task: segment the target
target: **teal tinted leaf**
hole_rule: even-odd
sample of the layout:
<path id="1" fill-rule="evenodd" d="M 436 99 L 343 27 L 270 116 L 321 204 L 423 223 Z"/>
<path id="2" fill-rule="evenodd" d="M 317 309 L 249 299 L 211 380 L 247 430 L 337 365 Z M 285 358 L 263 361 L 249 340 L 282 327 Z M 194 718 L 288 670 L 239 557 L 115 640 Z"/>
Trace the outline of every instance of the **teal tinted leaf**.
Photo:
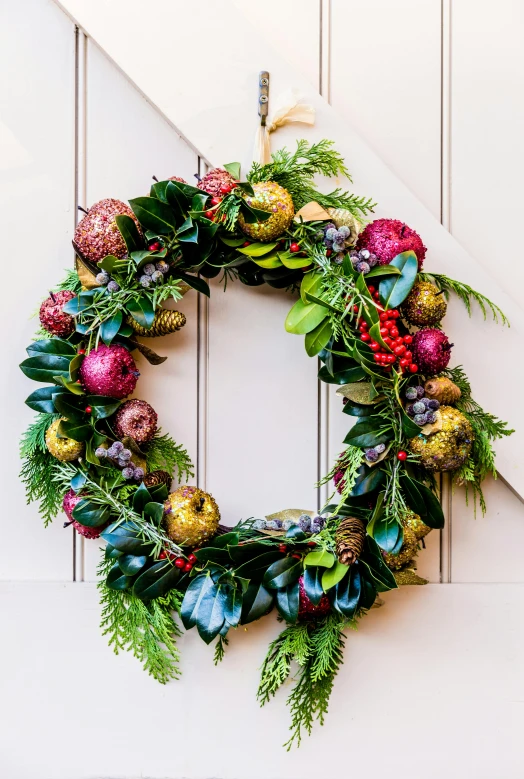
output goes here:
<path id="1" fill-rule="evenodd" d="M 241 589 L 231 587 L 226 595 L 224 611 L 225 618 L 231 627 L 236 627 L 240 621 L 242 610 L 243 594 Z"/>
<path id="2" fill-rule="evenodd" d="M 325 319 L 312 331 L 306 334 L 305 339 L 305 349 L 309 357 L 314 357 L 327 345 L 332 335 L 332 329 L 330 319 Z"/>
<path id="3" fill-rule="evenodd" d="M 366 279 L 384 276 L 397 276 L 401 274 L 401 270 L 397 267 L 391 264 L 376 266 L 369 271 L 366 275 Z"/>
<path id="4" fill-rule="evenodd" d="M 417 436 L 420 432 L 420 427 L 415 423 L 412 420 L 402 409 L 401 412 L 401 417 L 402 431 L 406 437 L 411 438 Z"/>
<path id="5" fill-rule="evenodd" d="M 180 227 L 177 232 L 177 237 L 179 241 L 187 243 L 198 243 L 198 226 L 193 221 L 191 217 L 188 217 Z"/>
<path id="6" fill-rule="evenodd" d="M 378 546 L 375 540 L 369 536 L 366 535 L 364 551 L 359 561 L 367 565 L 372 576 L 379 591 L 387 591 L 398 587 L 394 575 L 385 562 Z"/>
<path id="7" fill-rule="evenodd" d="M 86 474 L 80 470 L 70 481 L 70 485 L 72 490 L 77 493 L 82 489 L 86 481 Z"/>
<path id="8" fill-rule="evenodd" d="M 283 559 L 283 554 L 275 550 L 265 552 L 245 562 L 235 569 L 235 575 L 249 579 L 261 580 L 270 566 L 277 561 Z M 265 549 L 269 548 L 265 545 Z"/>
<path id="9" fill-rule="evenodd" d="M 25 403 L 33 410 L 42 413 L 52 413 L 56 412 L 56 408 L 54 404 L 54 397 L 60 393 L 65 391 L 54 385 L 55 386 L 44 387 L 35 391 L 26 399 Z"/>
<path id="10" fill-rule="evenodd" d="M 151 328 L 154 320 L 155 313 L 152 304 L 149 299 L 145 297 L 142 297 L 137 300 L 129 300 L 126 305 L 128 311 L 136 322 L 137 321 L 141 326 L 147 329 Z"/>
<path id="11" fill-rule="evenodd" d="M 203 598 L 210 589 L 215 586 L 211 577 L 206 574 L 200 574 L 192 580 L 186 591 L 181 607 L 181 618 L 185 628 L 188 630 L 196 625 L 199 611 Z"/>
<path id="12" fill-rule="evenodd" d="M 299 606 L 299 585 L 297 580 L 283 589 L 277 590 L 276 595 L 276 603 L 278 611 L 283 618 L 289 623 L 293 624 L 297 621 Z"/>
<path id="13" fill-rule="evenodd" d="M 70 342 L 57 338 L 50 338 L 32 342 L 26 349 L 26 351 L 29 357 L 38 356 L 44 354 L 46 354 L 69 357 L 74 357 L 76 354 L 76 349 Z"/>
<path id="14" fill-rule="evenodd" d="M 359 381 L 366 377 L 366 372 L 358 365 L 331 374 L 325 365 L 318 371 L 318 377 L 322 382 L 339 385 L 342 385 Z"/>
<path id="15" fill-rule="evenodd" d="M 118 557 L 118 564 L 122 572 L 127 576 L 133 576 L 142 570 L 148 558 L 144 555 L 139 556 L 135 555 L 123 554 Z"/>
<path id="16" fill-rule="evenodd" d="M 228 586 L 213 583 L 207 590 L 201 600 L 199 606 L 196 616 L 196 624 L 198 632 L 201 638 L 208 644 L 218 635 L 225 621 L 225 612 Z"/>
<path id="17" fill-rule="evenodd" d="M 324 593 L 322 585 L 322 576 L 325 571 L 325 569 L 318 567 L 308 567 L 304 570 L 303 579 L 304 590 L 307 596 L 314 605 L 318 605 Z"/>
<path id="18" fill-rule="evenodd" d="M 420 482 L 413 479 L 411 481 L 420 495 L 425 505 L 425 512 L 421 517 L 426 525 L 434 529 L 440 529 L 444 527 L 445 519 L 441 505 L 437 497 L 430 489 Z M 405 479 L 401 484 L 407 492 Z"/>
<path id="19" fill-rule="evenodd" d="M 133 496 L 133 507 L 134 511 L 138 514 L 142 514 L 144 512 L 146 505 L 152 501 L 152 497 L 150 492 L 142 481 Z"/>
<path id="20" fill-rule="evenodd" d="M 373 527 L 373 537 L 380 548 L 387 552 L 392 552 L 398 544 L 399 538 L 403 532 L 402 527 L 396 519 L 393 519 L 384 514 L 375 520 Z"/>
<path id="21" fill-rule="evenodd" d="M 425 502 L 421 494 L 417 488 L 416 482 L 406 475 L 402 475 L 401 478 L 401 486 L 407 504 L 411 510 L 420 516 L 425 521 L 427 510 Z"/>
<path id="22" fill-rule="evenodd" d="M 172 210 L 169 205 L 155 198 L 147 197 L 140 197 L 128 201 L 131 207 L 141 225 L 154 232 L 160 235 L 166 235 L 176 230 L 176 221 Z"/>
<path id="23" fill-rule="evenodd" d="M 269 591 L 261 584 L 255 583 L 251 583 L 244 594 L 241 620 L 242 624 L 247 624 L 259 619 L 270 611 L 273 605 L 273 594 Z"/>
<path id="24" fill-rule="evenodd" d="M 145 542 L 138 536 L 138 529 L 131 526 L 122 525 L 116 527 L 112 525 L 101 533 L 101 537 L 122 553 L 135 555 L 148 554 L 152 551 L 153 545 L 149 542 Z"/>
<path id="25" fill-rule="evenodd" d="M 182 273 L 178 273 L 177 277 L 188 284 L 191 287 L 200 293 L 210 297 L 210 292 L 209 285 L 202 278 L 188 274 Z"/>
<path id="26" fill-rule="evenodd" d="M 354 497 L 363 495 L 372 492 L 378 488 L 384 480 L 385 476 L 384 472 L 380 468 L 376 467 L 371 469 L 364 465 L 361 467 L 361 472 L 349 497 Z"/>
<path id="27" fill-rule="evenodd" d="M 306 534 L 302 531 L 298 525 L 294 525 L 288 529 L 285 534 L 285 537 L 294 539 L 296 541 L 301 541 L 307 538 Z"/>
<path id="28" fill-rule="evenodd" d="M 346 575 L 334 588 L 329 591 L 329 596 L 335 610 L 344 616 L 349 619 L 353 618 L 357 608 L 361 590 L 361 577 L 357 564 L 350 566 L 349 572 Z"/>
<path id="29" fill-rule="evenodd" d="M 99 527 L 105 524 L 109 518 L 109 510 L 107 507 L 101 508 L 87 499 L 83 498 L 74 508 L 72 513 L 73 519 L 77 521 L 81 524 L 88 527 Z"/>
<path id="30" fill-rule="evenodd" d="M 369 575 L 365 567 L 361 566 L 361 591 L 359 601 L 359 608 L 366 609 L 370 609 L 374 604 L 377 594 L 377 589 L 373 580 Z"/>
<path id="31" fill-rule="evenodd" d="M 135 222 L 129 215 L 124 214 L 115 216 L 115 221 L 127 247 L 128 254 L 141 248 L 143 242 Z"/>
<path id="32" fill-rule="evenodd" d="M 70 300 L 64 305 L 62 306 L 62 310 L 74 317 L 83 312 L 92 305 L 94 297 L 101 294 L 100 288 L 96 288 L 94 289 L 80 292 L 76 297 Z M 99 265 L 99 267 L 103 267 L 103 260 Z"/>
<path id="33" fill-rule="evenodd" d="M 132 587 L 133 581 L 133 577 L 127 576 L 123 574 L 117 562 L 112 567 L 106 579 L 106 583 L 107 587 L 113 590 L 120 591 L 128 590 Z"/>
<path id="34" fill-rule="evenodd" d="M 169 561 L 158 561 L 141 573 L 135 581 L 133 588 L 133 594 L 143 600 L 149 600 L 167 595 L 165 594 L 175 587 L 180 576 L 180 571 Z"/>
<path id="35" fill-rule="evenodd" d="M 295 334 L 305 334 L 312 331 L 328 316 L 328 312 L 325 308 L 314 303 L 305 304 L 300 298 L 292 307 L 287 316 L 285 323 L 285 328 L 287 332 Z"/>
<path id="36" fill-rule="evenodd" d="M 113 340 L 119 331 L 123 318 L 123 314 L 121 310 L 118 310 L 113 316 L 103 322 L 100 327 L 100 334 L 102 339 L 106 345 L 110 345 Z"/>
<path id="37" fill-rule="evenodd" d="M 272 564 L 265 573 L 262 581 L 265 587 L 271 590 L 280 589 L 284 587 L 298 579 L 303 569 L 301 561 L 291 557 L 286 557 Z"/>
<path id="38" fill-rule="evenodd" d="M 379 285 L 379 290 L 380 300 L 386 309 L 390 309 L 398 307 L 405 299 L 411 290 L 415 281 L 418 271 L 418 263 L 416 255 L 413 251 L 406 251 L 396 256 L 389 265 L 397 268 L 401 271 L 400 275 L 389 277 L 381 281 Z"/>
<path id="39" fill-rule="evenodd" d="M 386 443 L 393 435 L 391 431 L 381 432 L 383 428 L 384 424 L 383 420 L 370 417 L 361 417 L 345 437 L 344 443 L 363 448 L 367 448 L 375 446 L 381 443 Z"/>
<path id="40" fill-rule="evenodd" d="M 148 518 L 154 525 L 159 526 L 163 518 L 164 508 L 162 503 L 154 502 L 150 502 L 145 505 L 144 510 L 144 516 Z"/>

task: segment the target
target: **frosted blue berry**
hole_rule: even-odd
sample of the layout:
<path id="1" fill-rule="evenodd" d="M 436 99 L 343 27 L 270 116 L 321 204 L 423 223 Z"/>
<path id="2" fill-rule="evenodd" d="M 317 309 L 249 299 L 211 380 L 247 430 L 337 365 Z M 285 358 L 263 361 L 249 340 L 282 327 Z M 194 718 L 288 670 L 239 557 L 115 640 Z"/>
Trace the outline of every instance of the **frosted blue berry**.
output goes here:
<path id="1" fill-rule="evenodd" d="M 343 226 L 339 227 L 338 232 L 342 239 L 343 240 L 347 239 L 350 235 L 350 229 L 345 225 L 341 225 Z"/>
<path id="2" fill-rule="evenodd" d="M 124 449 L 124 445 L 121 441 L 117 441 L 113 443 L 111 447 L 116 453 L 120 454 Z"/>
<path id="3" fill-rule="evenodd" d="M 96 280 L 99 285 L 105 286 L 109 281 L 109 276 L 104 270 L 96 275 Z"/>
<path id="4" fill-rule="evenodd" d="M 319 525 L 321 530 L 325 525 L 325 520 L 324 518 L 320 516 L 316 516 L 313 520 L 314 523 Z"/>
<path id="5" fill-rule="evenodd" d="M 155 271 L 155 265 L 152 263 L 147 263 L 142 269 L 143 273 L 149 276 L 151 276 Z"/>
<path id="6" fill-rule="evenodd" d="M 418 398 L 417 390 L 416 387 L 408 387 L 405 391 L 405 398 L 409 400 L 414 400 Z"/>
<path id="7" fill-rule="evenodd" d="M 415 414 L 414 418 L 413 419 L 416 424 L 421 426 L 425 424 L 426 413 L 423 414 Z"/>
<path id="8" fill-rule="evenodd" d="M 333 258 L 333 261 L 337 264 L 342 264 L 345 256 L 343 252 L 339 253 Z"/>
<path id="9" fill-rule="evenodd" d="M 322 527 L 317 522 L 313 521 L 311 524 L 311 528 L 310 530 L 311 534 L 317 534 L 322 531 Z"/>
<path id="10" fill-rule="evenodd" d="M 373 267 L 378 263 L 378 257 L 374 254 L 370 254 L 370 255 L 367 261 L 370 266 Z"/>
<path id="11" fill-rule="evenodd" d="M 379 454 L 375 449 L 376 448 L 370 448 L 365 450 L 365 456 L 367 460 L 371 462 L 375 462 L 378 458 Z"/>
<path id="12" fill-rule="evenodd" d="M 362 260 L 368 260 L 370 257 L 371 253 L 366 249 L 361 249 L 359 253 Z"/>
<path id="13" fill-rule="evenodd" d="M 311 520 L 310 516 L 306 514 L 302 514 L 299 518 L 297 523 L 299 527 L 303 532 L 307 532 L 310 530 L 311 524 Z"/>
<path id="14" fill-rule="evenodd" d="M 130 467 L 125 467 L 122 471 L 122 475 L 124 479 L 128 480 L 133 479 L 134 475 L 134 468 Z"/>
<path id="15" fill-rule="evenodd" d="M 125 448 L 120 451 L 119 457 L 124 460 L 130 460 L 132 456 L 132 454 L 131 450 Z"/>
<path id="16" fill-rule="evenodd" d="M 282 526 L 283 530 L 287 531 L 296 524 L 295 523 L 293 520 L 288 519 L 283 521 Z"/>
<path id="17" fill-rule="evenodd" d="M 387 446 L 383 443 L 380 443 L 374 447 L 376 452 L 380 454 L 381 454 L 385 451 L 386 447 Z"/>
<path id="18" fill-rule="evenodd" d="M 116 281 L 112 280 L 108 282 L 107 289 L 111 294 L 120 290 L 120 287 Z"/>
<path id="19" fill-rule="evenodd" d="M 425 405 L 422 401 L 418 401 L 413 404 L 413 411 L 415 415 L 418 414 L 424 414 L 426 410 L 426 406 Z"/>
<path id="20" fill-rule="evenodd" d="M 169 264 L 163 260 L 160 260 L 160 261 L 156 263 L 156 270 L 159 271 L 164 274 L 168 273 L 169 269 Z"/>
<path id="21" fill-rule="evenodd" d="M 332 227 L 328 228 L 325 233 L 325 238 L 329 240 L 334 241 L 337 239 L 337 232 L 336 228 Z"/>
<path id="22" fill-rule="evenodd" d="M 281 529 L 282 525 L 280 524 L 282 523 L 277 520 L 270 520 L 266 522 L 266 529 L 269 530 L 277 530 Z"/>
<path id="23" fill-rule="evenodd" d="M 103 447 L 98 447 L 95 451 L 95 456 L 99 459 L 103 459 L 107 457 L 108 455 L 108 450 Z"/>
<path id="24" fill-rule="evenodd" d="M 417 395 L 417 396 L 419 399 L 423 397 L 425 393 L 425 390 L 423 386 L 419 385 L 416 387 Z"/>
<path id="25" fill-rule="evenodd" d="M 333 245 L 333 242 L 330 240 L 326 239 L 325 238 L 324 243 L 327 249 L 332 249 Z"/>
<path id="26" fill-rule="evenodd" d="M 139 468 L 135 468 L 133 474 L 133 478 L 138 481 L 143 479 L 143 478 L 145 474 L 144 470 L 142 468 L 138 467 Z"/>
<path id="27" fill-rule="evenodd" d="M 334 223 L 330 222 L 325 225 L 323 229 L 324 229 L 324 234 L 328 230 L 332 229 L 336 230 L 336 226 Z"/>
<path id="28" fill-rule="evenodd" d="M 140 277 L 139 282 L 142 286 L 146 288 L 150 286 L 151 284 L 151 277 L 147 275 L 144 275 Z"/>
<path id="29" fill-rule="evenodd" d="M 158 283 L 159 281 L 163 280 L 164 275 L 161 271 L 155 270 L 151 276 L 151 278 L 154 283 Z"/>
<path id="30" fill-rule="evenodd" d="M 344 249 L 344 243 L 342 242 L 334 241 L 333 244 L 333 251 L 338 252 L 342 252 Z"/>
<path id="31" fill-rule="evenodd" d="M 367 262 L 363 261 L 360 261 L 356 266 L 357 271 L 364 274 L 368 273 L 370 270 L 370 266 Z"/>
<path id="32" fill-rule="evenodd" d="M 425 424 L 433 424 L 436 422 L 437 418 L 435 412 L 430 410 L 425 413 Z"/>
<path id="33" fill-rule="evenodd" d="M 253 528 L 257 530 L 264 530 L 266 527 L 266 521 L 262 519 L 258 519 L 253 522 Z"/>
<path id="34" fill-rule="evenodd" d="M 406 413 L 411 417 L 413 417 L 415 412 L 414 413 L 413 406 L 415 404 L 410 403 L 406 405 Z"/>
<path id="35" fill-rule="evenodd" d="M 427 404 L 427 408 L 430 410 L 437 411 L 440 407 L 440 403 L 438 400 L 434 399 L 430 399 Z"/>

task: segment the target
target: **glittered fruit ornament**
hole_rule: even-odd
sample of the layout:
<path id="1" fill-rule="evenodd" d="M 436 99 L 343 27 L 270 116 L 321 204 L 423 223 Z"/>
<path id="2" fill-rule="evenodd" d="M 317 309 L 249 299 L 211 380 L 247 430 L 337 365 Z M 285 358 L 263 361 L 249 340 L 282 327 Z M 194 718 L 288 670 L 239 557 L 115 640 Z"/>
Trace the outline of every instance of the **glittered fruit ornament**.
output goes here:
<path id="1" fill-rule="evenodd" d="M 61 419 L 57 419 L 51 424 L 46 433 L 45 439 L 48 450 L 52 456 L 61 461 L 66 462 L 74 461 L 83 454 L 84 448 L 84 444 L 67 437 L 59 437 L 57 434 Z"/>
<path id="2" fill-rule="evenodd" d="M 473 430 L 466 416 L 456 409 L 450 406 L 441 406 L 439 411 L 442 422 L 442 429 L 427 437 L 422 433 L 409 441 L 410 450 L 420 457 L 420 465 L 429 470 L 438 472 L 452 470 L 460 467 L 469 457 L 474 437 Z"/>
<path id="3" fill-rule="evenodd" d="M 143 483 L 146 487 L 151 488 L 161 485 L 165 485 L 169 489 L 170 485 L 171 487 L 172 478 L 171 474 L 166 471 L 162 470 L 155 470 L 157 471 L 152 471 L 146 474 L 143 479 Z"/>
<path id="4" fill-rule="evenodd" d="M 377 256 L 379 265 L 389 264 L 394 257 L 403 252 L 410 250 L 414 251 L 418 260 L 419 271 L 422 267 L 426 252 L 426 248 L 418 234 L 404 223 L 398 220 L 390 219 L 378 219 L 367 225 L 360 235 L 357 244 L 357 249 L 367 249 L 373 254 Z"/>
<path id="5" fill-rule="evenodd" d="M 351 212 L 346 209 L 329 207 L 326 210 L 337 229 L 343 226 L 347 227 L 350 232 L 344 243 L 346 247 L 353 246 L 357 241 L 360 229 L 361 229 L 361 224 Z"/>
<path id="6" fill-rule="evenodd" d="M 448 365 L 450 358 L 452 345 L 449 341 L 445 333 L 441 330 L 434 328 L 425 328 L 415 333 L 411 347 L 413 362 L 417 364 L 419 371 L 426 376 L 431 376 L 440 372 Z"/>
<path id="7" fill-rule="evenodd" d="M 81 496 L 76 494 L 73 490 L 70 490 L 64 495 L 62 507 L 64 512 L 68 518 L 69 522 L 64 526 L 72 525 L 79 534 L 88 539 L 94 539 L 98 538 L 109 523 L 96 527 L 90 527 L 83 525 L 73 518 L 73 511 L 76 505 L 82 500 Z"/>
<path id="8" fill-rule="evenodd" d="M 178 176 L 172 176 L 168 177 L 169 182 L 170 181 L 173 181 L 185 184 L 189 183 L 183 178 Z"/>
<path id="9" fill-rule="evenodd" d="M 198 187 L 213 197 L 223 197 L 229 191 L 235 188 L 238 182 L 225 169 L 219 168 L 215 168 L 208 173 L 198 182 Z"/>
<path id="10" fill-rule="evenodd" d="M 139 443 L 144 443 L 151 440 L 154 436 L 157 429 L 158 415 L 151 405 L 142 400 L 137 399 L 133 399 L 123 403 L 118 410 L 114 419 L 114 428 L 116 435 L 120 438 L 127 436 L 132 438 Z"/>
<path id="11" fill-rule="evenodd" d="M 54 336 L 62 338 L 66 338 L 74 332 L 76 327 L 74 318 L 63 311 L 63 306 L 77 296 L 71 291 L 65 290 L 49 294 L 51 295 L 41 303 L 39 314 L 40 323 L 45 330 Z"/>
<path id="12" fill-rule="evenodd" d="M 121 258 L 127 256 L 127 247 L 115 221 L 115 217 L 119 215 L 127 215 L 133 219 L 140 234 L 141 230 L 139 223 L 130 207 L 121 201 L 113 198 L 106 198 L 94 204 L 77 226 L 74 236 L 74 243 L 83 257 L 94 263 L 100 262 L 105 256 L 112 255 Z"/>
<path id="13" fill-rule="evenodd" d="M 402 522 L 404 528 L 408 527 L 413 531 L 417 540 L 420 540 L 426 536 L 432 529 L 423 522 L 419 515 L 410 510 L 409 510 L 403 515 Z"/>
<path id="14" fill-rule="evenodd" d="M 402 312 L 405 319 L 410 323 L 421 327 L 433 325 L 437 324 L 445 316 L 447 308 L 447 304 L 443 294 L 440 294 L 436 286 L 427 281 L 417 281 L 402 305 Z"/>
<path id="15" fill-rule="evenodd" d="M 125 398 L 134 391 L 139 374 L 132 356 L 126 348 L 118 344 L 113 344 L 109 346 L 100 345 L 96 350 L 92 350 L 84 359 L 80 368 L 80 380 L 87 393 L 107 396 L 119 399 Z"/>
<path id="16" fill-rule="evenodd" d="M 245 199 L 247 204 L 255 208 L 272 213 L 268 220 L 261 222 L 247 223 L 242 213 L 239 214 L 238 223 L 243 232 L 257 241 L 266 242 L 272 241 L 281 236 L 291 223 L 294 215 L 294 206 L 290 193 L 274 181 L 260 182 L 253 185 L 254 195 L 247 195 Z"/>
<path id="17" fill-rule="evenodd" d="M 459 387 L 447 377 L 435 377 L 425 382 L 424 386 L 425 394 L 428 398 L 436 400 L 441 404 L 448 405 L 454 405 L 461 396 L 461 391 Z"/>
<path id="18" fill-rule="evenodd" d="M 299 579 L 299 600 L 298 619 L 303 621 L 320 619 L 327 615 L 331 609 L 331 605 L 327 596 L 323 594 L 318 604 L 314 605 L 307 595 L 305 590 L 303 574 Z"/>
<path id="19" fill-rule="evenodd" d="M 184 486 L 179 488 L 169 495 L 164 504 L 164 522 L 167 534 L 171 540 L 180 545 L 193 547 L 201 545 L 215 535 L 218 529 L 220 518 L 218 505 L 211 495 L 194 486 Z"/>
<path id="20" fill-rule="evenodd" d="M 128 323 L 133 329 L 135 333 L 141 337 L 156 337 L 166 335 L 177 331 L 186 324 L 186 318 L 184 314 L 177 311 L 165 309 L 159 309 L 155 314 L 152 326 L 148 329 L 139 324 L 132 316 L 127 319 Z"/>
<path id="21" fill-rule="evenodd" d="M 386 553 L 382 550 L 382 555 L 386 563 L 391 570 L 398 570 L 411 561 L 416 555 L 418 551 L 418 542 L 414 531 L 408 526 L 404 526 L 403 531 L 403 542 L 400 550 L 398 554 Z"/>

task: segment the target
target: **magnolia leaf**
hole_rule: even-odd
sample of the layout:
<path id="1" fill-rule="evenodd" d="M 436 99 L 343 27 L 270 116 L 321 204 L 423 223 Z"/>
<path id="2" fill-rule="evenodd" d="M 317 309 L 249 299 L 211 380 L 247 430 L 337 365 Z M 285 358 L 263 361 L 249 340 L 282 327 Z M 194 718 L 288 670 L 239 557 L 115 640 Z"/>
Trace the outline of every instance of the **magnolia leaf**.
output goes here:
<path id="1" fill-rule="evenodd" d="M 81 284 L 86 289 L 92 289 L 101 285 L 96 280 L 96 275 L 89 267 L 87 261 L 85 261 L 78 256 L 75 256 L 75 268 Z"/>
<path id="2" fill-rule="evenodd" d="M 304 566 L 317 566 L 325 568 L 331 568 L 335 562 L 335 555 L 324 550 L 310 552 L 304 559 Z"/>
<path id="3" fill-rule="evenodd" d="M 301 334 L 305 335 L 315 329 L 328 315 L 327 309 L 314 303 L 306 304 L 300 298 L 290 310 L 285 321 L 285 327 L 286 331 L 294 334 Z"/>
<path id="4" fill-rule="evenodd" d="M 300 517 L 305 514 L 312 518 L 316 516 L 315 512 L 310 510 L 296 509 L 288 509 L 275 513 L 266 516 L 265 519 L 269 521 L 278 520 L 284 521 L 289 520 L 296 523 Z"/>
<path id="5" fill-rule="evenodd" d="M 356 382 L 341 386 L 336 390 L 336 394 L 340 395 L 356 403 L 363 405 L 372 405 L 381 400 L 384 396 L 377 395 L 371 382 Z"/>
<path id="6" fill-rule="evenodd" d="M 300 287 L 300 292 L 301 298 L 304 304 L 308 302 L 306 298 L 306 294 L 318 295 L 322 289 L 322 273 L 316 271 L 312 271 L 304 275 Z"/>

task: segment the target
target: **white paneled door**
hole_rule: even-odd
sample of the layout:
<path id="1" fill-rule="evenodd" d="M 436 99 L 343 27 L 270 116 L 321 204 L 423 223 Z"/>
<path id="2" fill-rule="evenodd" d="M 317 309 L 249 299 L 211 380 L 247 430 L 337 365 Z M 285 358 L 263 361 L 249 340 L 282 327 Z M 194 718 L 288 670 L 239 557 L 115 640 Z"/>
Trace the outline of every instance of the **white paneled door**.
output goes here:
<path id="1" fill-rule="evenodd" d="M 398 202 L 412 208 L 405 185 L 499 283 L 517 313 L 520 306 L 519 216 L 522 209 L 522 91 L 524 74 L 522 6 L 517 0 L 500 0 L 495 11 L 485 0 L 395 0 L 270 0 L 262 5 L 243 0 L 193 5 L 171 0 L 191 29 L 157 29 L 165 47 L 169 31 L 188 52 L 185 72 L 173 70 L 167 104 L 175 106 L 191 73 L 191 56 L 208 58 L 209 90 L 201 92 L 194 116 L 157 110 L 163 98 L 131 83 L 108 39 L 95 41 L 50 0 L 0 2 L 0 191 L 4 245 L 2 406 L 3 540 L 0 568 L 0 608 L 5 637 L 1 651 L 0 779 L 131 779 L 138 776 L 201 779 L 306 779 L 340 772 L 400 778 L 523 779 L 524 763 L 517 739 L 523 725 L 524 676 L 521 655 L 524 595 L 524 511 L 521 498 L 498 480 L 486 483 L 487 515 L 476 515 L 460 490 L 446 495 L 447 529 L 430 534 L 418 568 L 433 584 L 390 594 L 348 639 L 347 658 L 327 722 L 297 754 L 285 754 L 287 719 L 283 695 L 261 713 L 254 699 L 257 669 L 278 626 L 272 618 L 236 633 L 222 668 L 213 668 L 209 650 L 191 634 L 181 640 L 184 680 L 160 689 L 130 657 L 114 658 L 97 631 L 96 567 L 100 542 L 78 538 L 58 520 L 44 531 L 34 506 L 27 507 L 18 479 L 17 442 L 32 413 L 21 402 L 31 389 L 17 367 L 36 326 L 33 314 L 46 291 L 74 261 L 70 245 L 78 209 L 106 196 L 127 199 L 147 192 L 152 179 L 178 175 L 191 182 L 213 157 L 214 144 L 239 159 L 248 160 L 256 118 L 234 113 L 228 126 L 208 108 L 229 78 L 257 98 L 249 74 L 243 75 L 221 56 L 222 46 L 238 46 L 231 29 L 216 27 L 216 49 L 199 49 L 199 15 L 214 18 L 228 6 L 254 24 L 252 45 L 269 63 L 271 43 L 313 90 L 321 92 L 339 114 L 327 124 L 347 129 L 349 167 L 356 170 L 355 189 L 363 191 L 363 148 L 355 129 L 402 183 Z M 339 452 L 346 432 L 338 397 L 316 382 L 316 361 L 305 357 L 302 340 L 284 333 L 283 322 L 293 297 L 277 290 L 213 283 L 210 302 L 190 292 L 179 305 L 189 320 L 183 331 L 150 344 L 169 360 L 156 368 L 142 361 L 138 394 L 157 408 L 162 426 L 187 447 L 196 465 L 195 481 L 214 494 L 227 524 L 287 507 L 315 508 L 324 497 L 313 486 Z M 450 309 L 448 328 L 456 333 L 455 362 L 464 362 L 485 405 L 502 406 L 495 373 L 518 342 L 518 323 L 508 336 L 476 315 L 474 331 L 457 308 Z M 380 216 L 395 216 L 394 178 L 370 157 Z M 139 15 L 148 46 L 156 38 L 147 17 L 158 12 L 163 0 L 146 5 L 130 0 L 129 15 Z M 429 238 L 428 268 L 450 263 L 439 251 L 445 240 Z M 119 50 L 149 68 L 148 51 L 129 40 Z M 522 480 L 518 453 L 505 462 L 507 482 Z M 120 0 L 114 0 L 100 29 L 115 30 Z M 272 144 L 293 143 L 300 130 L 274 135 Z M 515 386 L 508 396 L 508 417 L 519 396 Z M 82 0 L 63 0 L 66 10 L 82 9 Z M 466 260 L 449 275 L 472 274 Z M 97 25 L 95 0 L 85 14 Z M 327 120 L 319 110 L 318 132 Z"/>

